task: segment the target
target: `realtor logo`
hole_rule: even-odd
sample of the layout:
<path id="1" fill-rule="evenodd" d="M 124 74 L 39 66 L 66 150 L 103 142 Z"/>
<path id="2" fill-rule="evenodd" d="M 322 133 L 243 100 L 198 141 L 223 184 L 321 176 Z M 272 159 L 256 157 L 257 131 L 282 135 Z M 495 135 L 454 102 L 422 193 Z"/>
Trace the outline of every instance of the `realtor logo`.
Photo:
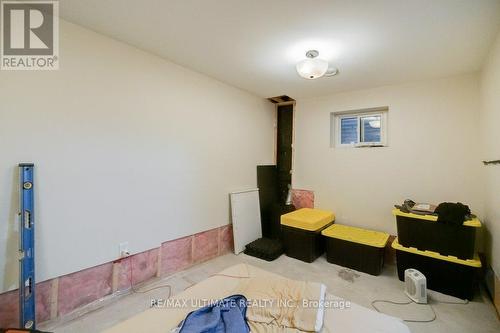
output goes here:
<path id="1" fill-rule="evenodd" d="M 5 70 L 56 70 L 59 66 L 59 15 L 58 1 L 1 1 L 1 64 L 0 69 Z"/>

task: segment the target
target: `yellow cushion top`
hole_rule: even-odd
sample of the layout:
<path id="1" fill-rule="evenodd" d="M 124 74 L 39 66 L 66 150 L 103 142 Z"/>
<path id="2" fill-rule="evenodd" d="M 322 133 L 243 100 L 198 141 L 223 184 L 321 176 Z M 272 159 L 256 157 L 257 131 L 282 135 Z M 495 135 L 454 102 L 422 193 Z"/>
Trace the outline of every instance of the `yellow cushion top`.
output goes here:
<path id="1" fill-rule="evenodd" d="M 392 246 L 394 249 L 411 253 L 429 257 L 450 262 L 469 266 L 474 267 L 481 267 L 481 263 L 477 255 L 476 255 L 474 259 L 460 259 L 455 256 L 448 256 L 442 255 L 436 252 L 425 250 L 426 251 L 421 250 L 411 247 L 405 247 L 399 244 L 397 238 L 393 241 Z"/>
<path id="2" fill-rule="evenodd" d="M 334 221 L 335 217 L 333 212 L 323 210 L 307 208 L 303 208 L 298 210 L 285 214 L 281 216 L 281 224 L 287 226 L 309 231 L 314 231 L 318 230 Z"/>
<path id="3" fill-rule="evenodd" d="M 389 234 L 382 232 L 374 231 L 350 226 L 335 224 L 327 228 L 322 231 L 322 235 L 327 237 L 339 239 L 353 242 L 370 246 L 382 248 L 385 247 L 389 237 Z"/>
<path id="4" fill-rule="evenodd" d="M 400 210 L 395 208 L 392 212 L 394 216 L 400 216 L 418 219 L 434 222 L 437 222 L 438 216 L 434 215 L 422 215 L 411 213 L 407 213 L 403 212 Z M 463 226 L 477 227 L 481 227 L 481 223 L 479 219 L 477 217 L 470 220 L 464 221 Z"/>

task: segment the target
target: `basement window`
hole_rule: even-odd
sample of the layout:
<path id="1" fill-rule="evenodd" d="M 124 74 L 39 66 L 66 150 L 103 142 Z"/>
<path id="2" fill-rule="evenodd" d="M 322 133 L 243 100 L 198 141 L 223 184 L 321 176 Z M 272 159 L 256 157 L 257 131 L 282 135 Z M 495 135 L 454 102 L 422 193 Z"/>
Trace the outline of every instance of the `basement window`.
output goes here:
<path id="1" fill-rule="evenodd" d="M 386 146 L 387 142 L 387 107 L 382 107 L 378 108 L 374 108 L 331 113 L 331 147 L 375 147 Z"/>

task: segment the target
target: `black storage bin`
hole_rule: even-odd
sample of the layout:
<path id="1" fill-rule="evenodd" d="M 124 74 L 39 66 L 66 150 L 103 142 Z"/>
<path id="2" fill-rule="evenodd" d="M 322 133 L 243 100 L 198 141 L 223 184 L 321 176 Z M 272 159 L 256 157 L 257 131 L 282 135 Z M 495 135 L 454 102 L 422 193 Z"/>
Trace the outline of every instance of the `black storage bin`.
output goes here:
<path id="1" fill-rule="evenodd" d="M 310 263 L 312 262 L 324 253 L 325 249 L 323 238 L 321 234 L 322 229 L 315 231 L 308 231 L 292 227 L 282 226 L 282 238 L 285 252 L 287 256 Z"/>
<path id="2" fill-rule="evenodd" d="M 420 215 L 409 213 L 405 213 L 395 208 L 392 213 L 396 216 L 398 239 L 400 244 L 405 247 L 413 247 L 420 250 L 428 250 L 437 252 L 443 255 L 450 255 L 455 256 L 461 259 L 469 259 L 474 258 L 475 248 L 476 231 L 482 226 L 478 218 L 467 221 L 461 226 L 456 226 L 437 222 L 437 216 L 429 215 Z"/>
<path id="3" fill-rule="evenodd" d="M 325 249 L 324 244 L 324 240 L 320 232 L 334 222 L 334 216 L 332 212 L 325 211 L 307 208 L 303 208 L 298 210 L 281 216 L 281 222 L 282 238 L 285 254 L 290 257 L 295 258 L 310 263 L 322 255 Z"/>
<path id="4" fill-rule="evenodd" d="M 384 254 L 389 235 L 385 233 L 347 226 L 343 225 L 335 224 L 323 230 L 322 233 L 326 242 L 326 257 L 328 262 L 353 269 L 373 275 L 379 275 L 382 269 L 384 262 Z"/>
<path id="5" fill-rule="evenodd" d="M 478 259 L 474 259 L 463 260 L 429 251 L 422 251 L 411 248 L 404 247 L 398 243 L 398 238 L 392 243 L 392 247 L 396 250 L 396 255 L 398 276 L 401 281 L 404 281 L 404 270 L 411 268 L 416 269 L 426 276 L 428 288 L 442 293 L 464 299 L 472 300 L 473 298 L 481 263 Z"/>

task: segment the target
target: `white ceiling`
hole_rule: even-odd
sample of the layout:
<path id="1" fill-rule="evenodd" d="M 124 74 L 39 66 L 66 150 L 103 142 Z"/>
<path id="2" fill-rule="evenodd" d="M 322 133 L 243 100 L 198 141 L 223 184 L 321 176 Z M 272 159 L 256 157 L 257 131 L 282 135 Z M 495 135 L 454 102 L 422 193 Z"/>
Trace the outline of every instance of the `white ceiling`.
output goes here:
<path id="1" fill-rule="evenodd" d="M 241 0 L 64 0 L 60 2 L 61 16 L 70 21 L 125 42 L 263 97 L 287 94 L 295 98 L 301 98 L 328 94 L 336 92 L 447 76 L 479 70 L 500 26 L 500 0 Z M 333 62 L 340 70 L 339 76 L 311 81 L 300 78 L 295 71 L 295 64 L 311 48 L 319 50 L 321 56 Z"/>

